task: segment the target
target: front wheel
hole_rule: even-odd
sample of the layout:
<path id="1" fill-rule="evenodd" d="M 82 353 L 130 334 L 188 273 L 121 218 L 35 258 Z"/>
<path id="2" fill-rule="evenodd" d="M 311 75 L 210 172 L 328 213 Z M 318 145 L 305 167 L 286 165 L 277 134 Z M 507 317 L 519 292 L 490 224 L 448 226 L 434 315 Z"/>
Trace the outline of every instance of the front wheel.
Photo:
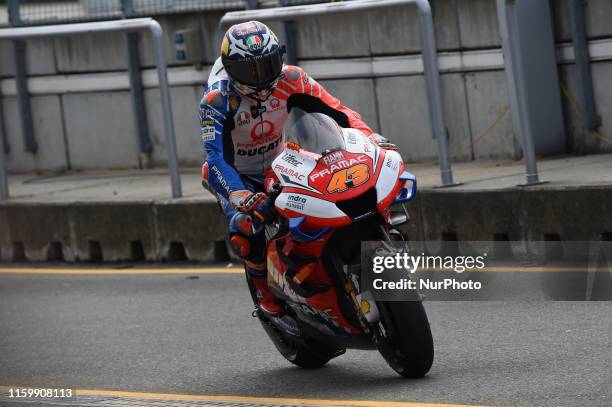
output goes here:
<path id="1" fill-rule="evenodd" d="M 419 301 L 401 302 L 393 302 L 377 302 L 381 318 L 375 334 L 375 342 L 381 354 L 390 366 L 399 374 L 408 378 L 419 378 L 425 376 L 432 366 L 434 357 L 434 349 L 433 340 L 429 323 L 423 304 Z"/>

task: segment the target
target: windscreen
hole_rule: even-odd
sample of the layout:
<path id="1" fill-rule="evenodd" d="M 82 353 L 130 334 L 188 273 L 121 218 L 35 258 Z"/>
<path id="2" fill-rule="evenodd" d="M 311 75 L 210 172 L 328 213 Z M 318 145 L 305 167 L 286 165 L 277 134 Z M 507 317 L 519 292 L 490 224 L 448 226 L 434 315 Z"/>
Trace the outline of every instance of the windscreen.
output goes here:
<path id="1" fill-rule="evenodd" d="M 341 149 L 345 149 L 345 145 L 342 130 L 338 124 L 330 117 L 321 113 L 308 113 L 298 108 L 293 108 L 290 113 L 284 128 L 284 139 L 285 143 L 290 142 L 296 144 L 302 149 L 314 153 L 323 155 L 329 152 Z"/>

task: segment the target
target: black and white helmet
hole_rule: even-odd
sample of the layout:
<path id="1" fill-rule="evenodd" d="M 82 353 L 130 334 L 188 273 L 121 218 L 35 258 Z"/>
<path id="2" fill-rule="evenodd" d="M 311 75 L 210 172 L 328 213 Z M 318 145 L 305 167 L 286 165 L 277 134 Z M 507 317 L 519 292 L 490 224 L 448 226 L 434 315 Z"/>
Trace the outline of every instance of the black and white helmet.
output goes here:
<path id="1" fill-rule="evenodd" d="M 264 24 L 256 20 L 232 26 L 225 34 L 221 48 L 221 60 L 228 75 L 240 92 L 248 95 L 255 94 L 261 91 L 272 91 L 282 71 L 284 47 L 280 45 L 277 36 Z"/>

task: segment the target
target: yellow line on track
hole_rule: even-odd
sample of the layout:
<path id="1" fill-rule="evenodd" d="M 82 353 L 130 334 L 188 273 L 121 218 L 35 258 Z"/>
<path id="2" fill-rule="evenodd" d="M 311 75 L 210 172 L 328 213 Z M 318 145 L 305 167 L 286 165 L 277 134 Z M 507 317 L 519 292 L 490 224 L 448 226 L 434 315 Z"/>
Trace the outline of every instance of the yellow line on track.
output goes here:
<path id="1" fill-rule="evenodd" d="M 77 389 L 76 392 L 77 396 L 99 396 L 118 397 L 132 399 L 149 399 L 183 401 L 206 401 L 234 403 L 265 403 L 275 405 L 331 406 L 356 407 L 484 407 L 471 405 L 418 402 L 402 402 L 371 400 L 338 400 L 295 398 L 245 396 L 172 394 L 164 393 L 154 393 L 123 391 L 99 390 Z"/>
<path id="2" fill-rule="evenodd" d="M 97 268 L 28 268 L 11 267 L 7 268 L 0 268 L 0 274 L 42 274 L 65 275 L 158 275 L 171 274 L 190 275 L 213 274 L 240 274 L 245 272 L 242 268 L 123 268 L 119 269 Z"/>

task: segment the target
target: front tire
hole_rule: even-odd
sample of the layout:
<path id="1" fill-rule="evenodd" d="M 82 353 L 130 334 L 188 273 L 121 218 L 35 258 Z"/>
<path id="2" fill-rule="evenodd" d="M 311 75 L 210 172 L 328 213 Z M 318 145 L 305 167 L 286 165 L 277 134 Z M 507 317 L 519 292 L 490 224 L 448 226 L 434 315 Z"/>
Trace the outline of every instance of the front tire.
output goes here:
<path id="1" fill-rule="evenodd" d="M 376 302 L 382 317 L 380 322 L 381 326 L 376 334 L 376 343 L 381 354 L 390 366 L 399 374 L 408 378 L 419 378 L 425 376 L 432 366 L 434 357 L 434 349 L 433 340 L 429 323 L 423 304 L 419 301 L 411 301 L 407 302 Z"/>
<path id="2" fill-rule="evenodd" d="M 419 378 L 425 376 L 432 366 L 434 357 L 434 345 L 430 327 L 424 307 L 420 299 L 400 302 L 390 301 L 376 301 L 380 314 L 380 321 L 377 327 L 373 329 L 373 339 L 381 354 L 390 366 L 400 375 L 410 378 Z M 328 260 L 326 265 L 330 270 L 335 269 L 336 275 L 343 276 L 342 264 L 356 265 L 361 263 L 360 251 L 362 241 L 392 241 L 385 227 L 384 220 L 380 217 L 372 217 L 367 220 L 353 224 L 337 232 L 333 237 L 325 253 Z"/>

